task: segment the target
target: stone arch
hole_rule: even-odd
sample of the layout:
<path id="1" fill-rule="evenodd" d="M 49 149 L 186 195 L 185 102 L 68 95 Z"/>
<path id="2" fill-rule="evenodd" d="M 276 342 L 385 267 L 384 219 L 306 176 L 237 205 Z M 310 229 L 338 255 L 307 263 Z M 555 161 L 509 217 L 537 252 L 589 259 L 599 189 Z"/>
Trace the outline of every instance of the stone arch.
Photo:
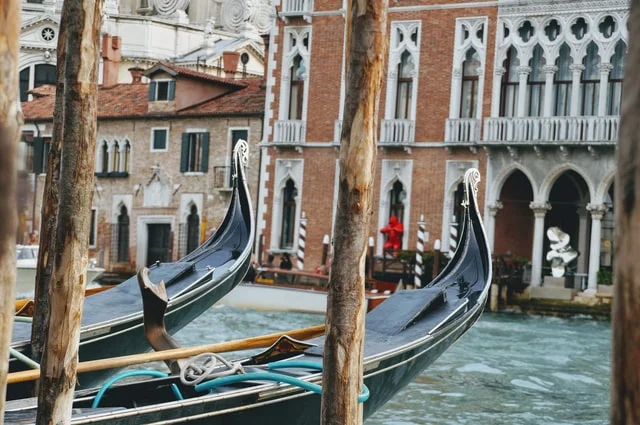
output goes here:
<path id="1" fill-rule="evenodd" d="M 602 179 L 597 188 L 591 202 L 595 204 L 600 204 L 604 203 L 605 199 L 610 187 L 614 182 L 616 173 L 616 169 L 610 172 Z"/>
<path id="2" fill-rule="evenodd" d="M 556 167 L 547 174 L 540 187 L 539 191 L 534 192 L 534 202 L 546 202 L 553 186 L 559 177 L 566 171 L 574 171 L 583 179 L 587 186 L 588 190 L 589 199 L 595 199 L 595 190 L 592 181 L 588 178 L 586 173 L 579 167 L 573 164 L 566 163 Z"/>
<path id="3" fill-rule="evenodd" d="M 493 183 L 489 186 L 491 187 L 488 199 L 486 204 L 491 204 L 499 200 L 499 197 L 505 183 L 510 176 L 516 171 L 521 171 L 527 178 L 532 188 L 535 201 L 535 195 L 538 191 L 537 183 L 530 170 L 521 164 L 517 163 L 513 163 L 502 169 L 493 179 Z"/>

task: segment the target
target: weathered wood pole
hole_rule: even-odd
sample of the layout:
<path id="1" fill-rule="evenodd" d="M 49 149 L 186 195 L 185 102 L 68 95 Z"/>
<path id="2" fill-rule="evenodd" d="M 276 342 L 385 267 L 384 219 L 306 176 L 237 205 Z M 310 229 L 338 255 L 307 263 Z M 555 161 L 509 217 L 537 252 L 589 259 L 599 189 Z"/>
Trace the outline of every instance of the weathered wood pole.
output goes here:
<path id="1" fill-rule="evenodd" d="M 640 423 L 640 370 L 637 365 L 640 354 L 640 328 L 638 324 L 640 317 L 640 242 L 640 123 L 638 119 L 640 113 L 640 0 L 632 0 L 629 22 L 630 40 L 626 69 L 621 112 L 622 118 L 620 136 L 617 153 L 617 171 L 615 185 L 615 240 L 614 291 L 612 319 L 613 335 L 610 421 L 612 425 L 628 425 Z"/>
<path id="2" fill-rule="evenodd" d="M 62 148 L 58 215 L 50 293 L 50 322 L 56 325 L 49 328 L 42 360 L 37 419 L 37 425 L 54 424 L 65 424 L 70 422 L 78 358 L 78 347 L 85 286 L 85 273 L 88 261 L 88 233 L 90 225 L 90 211 L 92 194 L 97 123 L 97 81 L 99 42 L 103 0 L 65 0 L 62 13 L 66 19 L 60 25 L 66 27 L 66 54 L 64 60 L 64 138 Z"/>
<path id="3" fill-rule="evenodd" d="M 364 295 L 365 263 L 370 219 L 372 212 L 372 189 L 375 172 L 376 142 L 380 91 L 388 47 L 387 32 L 388 0 L 348 1 L 345 33 L 346 37 L 347 55 L 346 95 L 341 139 L 339 189 L 335 227 L 334 250 L 329 281 L 326 322 L 327 332 L 324 348 L 323 368 L 323 391 L 321 407 L 321 424 L 353 425 L 362 423 L 362 406 L 356 399 L 362 388 L 364 319 L 365 311 Z"/>
<path id="4" fill-rule="evenodd" d="M 19 108 L 18 73 L 21 0 L 3 0 L 0 4 L 0 200 L 0 270 L 0 423 L 4 423 L 4 406 L 8 368 L 9 350 L 12 332 L 15 296 L 16 258 L 16 235 L 18 223 L 16 190 L 17 178 L 17 148 L 21 123 L 21 114 Z"/>
<path id="5" fill-rule="evenodd" d="M 64 78 L 66 47 L 66 25 L 61 24 L 58 33 L 56 81 L 56 93 L 53 117 L 53 130 L 50 151 L 48 156 L 41 216 L 41 226 L 38 261 L 34 294 L 34 312 L 31 337 L 32 349 L 31 358 L 40 363 L 48 332 L 50 305 L 49 290 L 53 266 L 53 258 L 59 199 L 60 160 L 64 126 Z M 61 23 L 69 20 L 63 7 L 61 18 Z"/>

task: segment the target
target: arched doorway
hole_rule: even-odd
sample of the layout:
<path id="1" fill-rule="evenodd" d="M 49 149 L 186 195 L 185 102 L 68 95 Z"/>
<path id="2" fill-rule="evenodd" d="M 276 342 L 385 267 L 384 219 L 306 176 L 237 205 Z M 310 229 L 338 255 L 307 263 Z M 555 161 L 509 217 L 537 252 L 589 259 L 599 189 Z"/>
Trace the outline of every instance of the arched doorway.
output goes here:
<path id="1" fill-rule="evenodd" d="M 513 258 L 518 257 L 525 258 L 530 261 L 533 241 L 533 229 L 534 215 L 530 205 L 533 200 L 533 188 L 527 176 L 521 170 L 514 170 L 506 180 L 501 190 L 499 199 L 502 206 L 496 216 L 496 227 L 493 253 L 498 256 L 509 255 Z"/>
<path id="2" fill-rule="evenodd" d="M 588 256 L 590 233 L 590 220 L 587 205 L 590 201 L 590 197 L 588 187 L 584 179 L 576 171 L 570 170 L 560 175 L 552 186 L 549 196 L 549 202 L 552 208 L 545 216 L 543 248 L 543 259 L 550 248 L 550 242 L 545 232 L 551 227 L 558 227 L 570 237 L 569 245 L 574 249 L 578 250 L 579 254 L 577 260 L 569 264 L 567 270 L 574 273 L 585 274 L 588 268 Z M 550 275 L 550 264 L 543 260 L 543 275 Z"/>
<path id="3" fill-rule="evenodd" d="M 196 205 L 191 205 L 190 213 L 187 218 L 187 238 L 186 245 L 187 245 L 186 254 L 190 253 L 197 248 L 200 242 L 200 218 L 198 214 L 198 210 Z"/>

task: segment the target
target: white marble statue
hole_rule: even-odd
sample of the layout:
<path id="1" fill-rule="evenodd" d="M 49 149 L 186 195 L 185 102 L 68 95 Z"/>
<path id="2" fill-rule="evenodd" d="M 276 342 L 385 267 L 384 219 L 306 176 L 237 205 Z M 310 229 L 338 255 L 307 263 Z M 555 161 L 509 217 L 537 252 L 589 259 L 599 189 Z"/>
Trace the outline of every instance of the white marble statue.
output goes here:
<path id="1" fill-rule="evenodd" d="M 547 231 L 547 236 L 550 242 L 550 250 L 546 255 L 546 260 L 551 263 L 552 277 L 564 277 L 566 270 L 566 266 L 578 257 L 579 253 L 569 245 L 570 240 L 570 236 L 559 228 L 554 226 L 549 228 Z"/>

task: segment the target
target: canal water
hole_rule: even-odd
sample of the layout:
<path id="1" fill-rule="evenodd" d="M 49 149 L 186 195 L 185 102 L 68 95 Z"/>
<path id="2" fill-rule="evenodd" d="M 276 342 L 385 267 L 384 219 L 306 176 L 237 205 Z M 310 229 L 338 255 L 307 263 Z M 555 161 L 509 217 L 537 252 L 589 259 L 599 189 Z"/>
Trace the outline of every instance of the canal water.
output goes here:
<path id="1" fill-rule="evenodd" d="M 603 425 L 608 423 L 611 323 L 580 319 L 562 319 L 511 314 L 485 314 L 475 326 L 420 376 L 367 421 L 365 425 L 563 425 L 584 424 Z M 324 317 L 319 315 L 239 310 L 224 306 L 215 306 L 177 334 L 177 339 L 186 346 L 246 337 L 324 323 Z"/>

